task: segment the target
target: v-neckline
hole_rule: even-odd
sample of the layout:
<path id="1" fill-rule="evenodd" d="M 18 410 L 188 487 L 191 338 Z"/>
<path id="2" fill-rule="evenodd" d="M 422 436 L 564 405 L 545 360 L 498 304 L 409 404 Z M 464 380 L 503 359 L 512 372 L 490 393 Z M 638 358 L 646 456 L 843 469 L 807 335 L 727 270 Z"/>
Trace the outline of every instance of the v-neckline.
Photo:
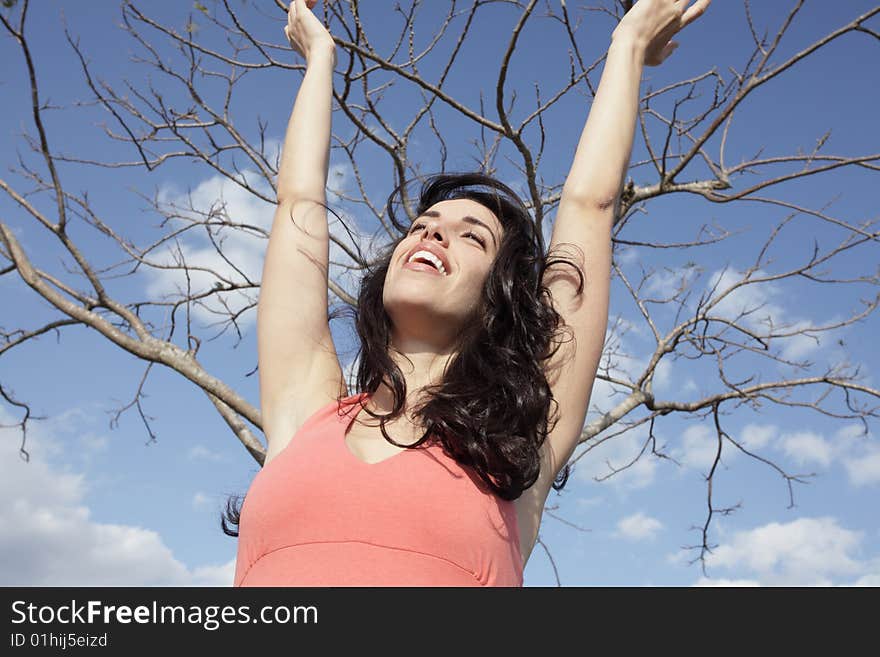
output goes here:
<path id="1" fill-rule="evenodd" d="M 348 455 L 349 459 L 364 467 L 373 467 L 380 466 L 393 460 L 407 452 L 415 451 L 412 449 L 404 448 L 399 451 L 376 462 L 366 462 L 352 452 L 347 442 L 347 438 L 353 425 L 357 420 L 362 410 L 361 403 L 365 398 L 369 397 L 369 393 L 365 392 L 355 396 L 355 400 L 352 409 L 355 412 L 345 415 L 348 419 L 341 424 L 342 428 L 341 445 L 342 449 Z"/>

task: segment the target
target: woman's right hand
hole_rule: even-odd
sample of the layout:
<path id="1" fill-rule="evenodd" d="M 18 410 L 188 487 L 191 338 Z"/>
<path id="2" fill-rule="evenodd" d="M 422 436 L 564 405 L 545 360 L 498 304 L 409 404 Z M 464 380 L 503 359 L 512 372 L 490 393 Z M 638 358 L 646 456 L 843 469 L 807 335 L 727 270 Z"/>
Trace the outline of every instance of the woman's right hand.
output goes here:
<path id="1" fill-rule="evenodd" d="M 288 22 L 284 28 L 284 32 L 291 46 L 308 62 L 310 57 L 316 52 L 327 51 L 332 52 L 335 62 L 335 44 L 331 35 L 322 23 L 310 10 L 317 4 L 317 0 L 294 0 L 290 2 L 288 13 Z"/>

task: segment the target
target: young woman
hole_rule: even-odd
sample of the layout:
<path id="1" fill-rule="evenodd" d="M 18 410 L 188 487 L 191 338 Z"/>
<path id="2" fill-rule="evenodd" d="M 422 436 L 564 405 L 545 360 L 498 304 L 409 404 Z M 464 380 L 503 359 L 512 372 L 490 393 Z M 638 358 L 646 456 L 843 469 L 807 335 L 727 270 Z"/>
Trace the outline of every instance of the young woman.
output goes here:
<path id="1" fill-rule="evenodd" d="M 308 64 L 286 133 L 278 181 L 278 204 L 265 261 L 257 321 L 262 419 L 268 445 L 265 463 L 249 488 L 240 512 L 230 503 L 226 515 L 240 536 L 234 586 L 521 586 L 523 570 L 536 541 L 544 504 L 551 488 L 562 488 L 568 475 L 566 464 L 579 441 L 603 345 L 608 315 L 612 224 L 632 145 L 642 69 L 662 63 L 678 45 L 669 39 L 703 13 L 711 0 L 638 0 L 614 29 L 602 77 L 559 202 L 548 254 L 524 204 L 510 188 L 478 173 L 434 175 L 422 184 L 415 220 L 398 221 L 393 201 L 405 182 L 390 196 L 386 211 L 403 234 L 386 248 L 362 280 L 354 318 L 361 344 L 355 396 L 348 396 L 327 320 L 328 225 L 325 207 L 331 122 L 332 74 L 336 60 L 334 40 L 311 10 L 317 0 L 296 0 L 290 5 L 285 35 Z M 582 256 L 577 264 L 548 255 L 563 245 L 573 245 Z"/>

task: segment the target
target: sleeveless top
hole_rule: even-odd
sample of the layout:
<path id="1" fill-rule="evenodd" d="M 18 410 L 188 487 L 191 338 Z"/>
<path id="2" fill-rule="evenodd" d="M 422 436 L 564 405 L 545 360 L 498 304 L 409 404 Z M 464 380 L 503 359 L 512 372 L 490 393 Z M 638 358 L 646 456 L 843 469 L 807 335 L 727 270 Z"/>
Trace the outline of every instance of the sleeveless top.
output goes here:
<path id="1" fill-rule="evenodd" d="M 515 503 L 497 497 L 469 466 L 463 466 L 443 453 L 441 444 L 427 442 L 370 465 L 350 452 L 344 440 L 368 393 L 363 393 L 323 406 L 305 421 L 286 447 L 258 472 L 249 488 L 241 509 L 234 586 L 498 586 L 521 587 L 524 580 Z"/>

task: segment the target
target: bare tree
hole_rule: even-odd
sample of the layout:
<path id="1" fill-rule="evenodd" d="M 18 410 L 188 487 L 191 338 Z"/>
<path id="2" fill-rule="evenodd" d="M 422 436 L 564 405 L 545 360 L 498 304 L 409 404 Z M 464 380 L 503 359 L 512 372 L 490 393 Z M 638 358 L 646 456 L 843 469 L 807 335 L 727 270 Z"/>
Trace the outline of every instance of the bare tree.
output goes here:
<path id="1" fill-rule="evenodd" d="M 846 360 L 826 369 L 788 356 L 785 346 L 870 319 L 879 301 L 880 271 L 833 273 L 851 254 L 877 247 L 876 219 L 849 219 L 774 196 L 783 183 L 841 169 L 877 172 L 879 153 L 826 154 L 829 133 L 818 137 L 811 152 L 727 162 L 728 135 L 736 113 L 757 91 L 839 40 L 880 39 L 868 24 L 880 7 L 841 20 L 807 47 L 787 55 L 780 42 L 803 11 L 804 0 L 793 1 L 781 24 L 763 27 L 754 23 L 748 0 L 742 5 L 752 41 L 744 44 L 741 64 L 722 72 L 713 65 L 699 75 L 643 93 L 639 122 L 649 158 L 631 163 L 642 182 L 627 181 L 616 211 L 614 274 L 655 342 L 639 372 L 625 371 L 619 361 L 635 356 L 622 348 L 620 337 L 632 325 L 620 316 L 611 324 L 598 378 L 614 396 L 592 399 L 598 416 L 584 427 L 575 463 L 600 445 L 647 423 L 649 436 L 633 461 L 609 468 L 608 478 L 651 456 L 672 459 L 657 443 L 655 428 L 661 417 L 674 414 L 712 423 L 718 441 L 713 464 L 706 476 L 707 510 L 693 549 L 705 572 L 712 518 L 737 508 L 715 506 L 712 483 L 725 452 L 742 452 L 774 471 L 786 482 L 792 506 L 795 483 L 805 483 L 813 473 L 795 473 L 749 447 L 725 429 L 725 416 L 740 407 L 789 406 L 864 423 L 876 416 L 880 391 L 863 383 L 858 364 Z M 242 79 L 287 80 L 292 90 L 305 69 L 280 38 L 286 4 L 197 1 L 183 29 L 163 24 L 133 2 L 122 2 L 121 26 L 139 46 L 134 71 L 151 71 L 125 83 L 125 90 L 100 80 L 83 44 L 65 28 L 71 54 L 79 60 L 89 97 L 113 117 L 104 132 L 113 143 L 126 145 L 131 155 L 123 161 L 100 161 L 58 152 L 44 121 L 49 91 L 41 88 L 32 50 L 40 45 L 27 31 L 28 1 L 6 0 L 0 18 L 4 30 L 18 45 L 29 88 L 15 91 L 30 98 L 34 131 L 24 137 L 36 157 L 0 183 L 18 211 L 0 219 L 0 276 L 17 277 L 58 311 L 55 320 L 38 327 L 5 308 L 1 330 L 0 356 L 47 333 L 78 325 L 90 326 L 110 343 L 144 360 L 144 373 L 130 402 L 115 415 L 136 407 L 151 438 L 155 437 L 141 399 L 154 363 L 172 369 L 205 393 L 236 437 L 259 464 L 264 460 L 260 411 L 197 358 L 204 336 L 190 318 L 194 307 L 224 308 L 221 329 L 241 335 L 237 321 L 255 307 L 260 285 L 223 246 L 224 236 L 240 232 L 268 239 L 268 228 L 247 217 L 231 216 L 221 201 L 209 208 L 168 206 L 158 194 L 146 198 L 163 220 L 164 235 L 154 243 L 137 245 L 125 237 L 129 219 L 100 217 L 87 195 L 66 189 L 61 166 L 155 169 L 181 157 L 225 178 L 254 198 L 273 205 L 278 162 L 265 123 L 258 121 L 256 132 L 235 119 Z M 606 41 L 582 38 L 588 28 L 607 34 L 632 3 L 620 2 L 575 9 L 567 3 L 532 0 L 475 0 L 438 3 L 409 0 L 378 12 L 353 0 L 333 0 L 320 5 L 340 53 L 335 75 L 334 154 L 349 164 L 351 185 L 336 190 L 335 201 L 351 216 L 374 218 L 384 239 L 397 236 L 382 203 L 394 183 L 446 168 L 457 152 L 470 158 L 471 168 L 516 179 L 541 229 L 559 201 L 563 179 L 541 175 L 558 127 L 553 115 L 568 99 L 591 99 Z M 701 292 L 700 250 L 734 235 L 723 227 L 692 224 L 693 239 L 666 243 L 640 240 L 627 225 L 658 198 L 682 193 L 703 198 L 705 205 L 737 203 L 747 212 L 756 202 L 779 210 L 781 218 L 755 250 L 752 264 L 743 272 L 724 271 Z M 791 281 L 833 286 L 838 298 L 853 299 L 850 315 L 826 324 L 780 323 L 758 306 L 736 306 L 730 301 L 742 292 Z M 697 399 L 658 399 L 652 390 L 659 365 L 680 359 L 704 362 L 716 375 Z M 113 297 L 105 285 L 107 279 L 131 276 L 143 269 L 173 270 L 185 288 L 175 298 L 134 300 Z M 538 80 L 510 74 L 516 58 L 545 56 L 528 42 L 531 26 L 555 34 L 568 58 L 544 63 L 557 73 Z M 794 266 L 771 267 L 776 243 L 794 233 L 804 240 L 812 236 L 794 220 L 799 217 L 827 224 L 823 243 L 814 238 L 812 253 Z M 123 261 L 103 269 L 91 263 L 68 229 L 78 219 L 116 242 Z M 17 236 L 41 231 L 56 237 L 58 253 L 75 261 L 75 271 L 53 272 L 36 266 Z M 468 79 L 467 46 L 486 36 L 506 35 L 491 78 Z M 205 231 L 222 263 L 217 269 L 188 264 L 178 241 L 194 231 Z M 628 247 L 658 255 L 692 252 L 687 268 L 663 272 L 619 256 Z M 369 258 L 356 243 L 332 234 L 340 268 L 357 275 Z M 0 396 L 19 413 L 24 458 L 32 401 L 15 398 L 10 372 L 3 373 Z M 343 283 L 331 279 L 329 292 L 340 308 L 356 301 Z M 52 212 L 40 211 L 30 199 L 38 195 L 52 199 Z M 665 295 L 653 296 L 661 276 L 673 277 Z M 171 322 L 159 327 L 150 318 L 164 312 Z M 395 40 L 374 35 L 394 24 Z M 245 301 L 232 308 L 228 301 L 234 293 Z M 384 162 L 379 193 L 376 162 Z M 623 306 L 629 301 L 618 294 L 611 304 Z M 474 94 L 450 91 L 469 84 Z M 173 263 L 155 254 L 177 253 Z"/>

